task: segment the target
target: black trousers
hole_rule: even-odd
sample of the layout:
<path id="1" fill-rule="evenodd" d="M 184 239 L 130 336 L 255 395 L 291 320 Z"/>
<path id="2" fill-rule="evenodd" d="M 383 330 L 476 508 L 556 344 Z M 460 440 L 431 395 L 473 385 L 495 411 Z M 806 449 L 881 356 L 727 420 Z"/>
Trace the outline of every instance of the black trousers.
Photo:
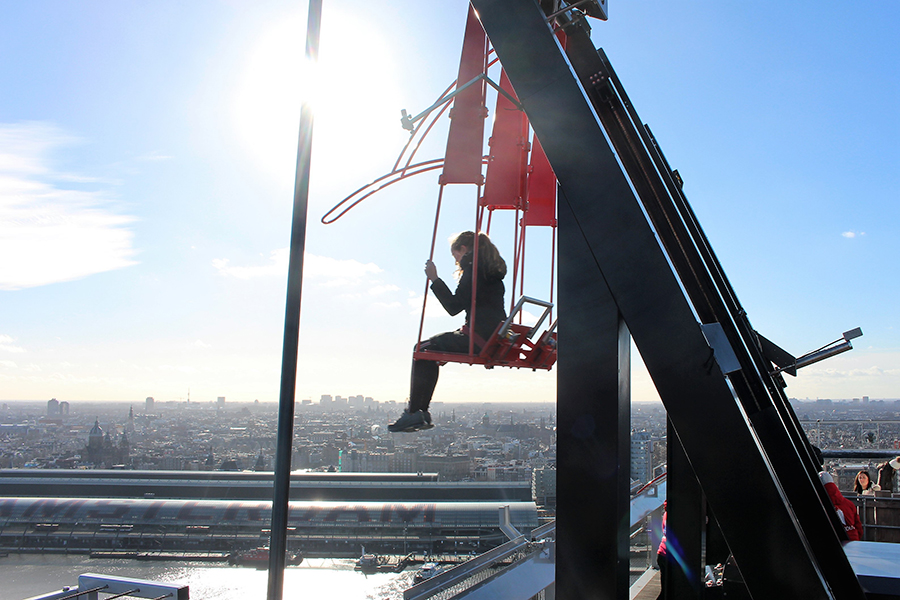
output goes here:
<path id="1" fill-rule="evenodd" d="M 412 363 L 411 383 L 409 401 L 409 413 L 428 409 L 439 377 L 440 362 L 415 358 Z M 418 351 L 425 351 L 461 353 L 469 353 L 469 336 L 461 331 L 461 330 L 436 335 L 418 344 Z M 476 352 L 480 350 L 476 343 Z"/>
<path id="2" fill-rule="evenodd" d="M 668 558 L 667 554 L 657 554 L 657 561 L 660 573 L 660 592 L 656 600 L 665 600 L 667 596 L 668 578 Z"/>

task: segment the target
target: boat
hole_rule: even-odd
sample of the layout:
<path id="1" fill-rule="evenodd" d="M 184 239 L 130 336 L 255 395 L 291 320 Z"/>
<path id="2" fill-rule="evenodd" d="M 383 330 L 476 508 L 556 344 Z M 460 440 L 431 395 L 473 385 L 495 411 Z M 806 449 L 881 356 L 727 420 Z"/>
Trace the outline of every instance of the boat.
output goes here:
<path id="1" fill-rule="evenodd" d="M 263 546 L 250 550 L 232 553 L 228 557 L 229 565 L 250 566 L 261 568 L 268 568 L 270 552 L 268 547 Z M 301 553 L 288 551 L 285 556 L 285 566 L 294 566 L 302 563 L 303 557 Z"/>
<path id="2" fill-rule="evenodd" d="M 427 580 L 435 576 L 441 572 L 442 568 L 438 563 L 432 562 L 427 562 L 414 574 L 414 583 L 417 584 Z"/>
<path id="3" fill-rule="evenodd" d="M 380 570 L 381 563 L 381 559 L 378 555 L 370 553 L 363 553 L 357 561 L 356 563 L 355 570 L 361 571 L 364 573 L 374 573 Z"/>

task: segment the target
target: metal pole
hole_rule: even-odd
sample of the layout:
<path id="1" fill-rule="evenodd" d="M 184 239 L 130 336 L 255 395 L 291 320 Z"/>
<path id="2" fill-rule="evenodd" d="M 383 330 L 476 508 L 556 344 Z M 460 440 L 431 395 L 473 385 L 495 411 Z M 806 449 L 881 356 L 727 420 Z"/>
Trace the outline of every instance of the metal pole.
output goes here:
<path id="1" fill-rule="evenodd" d="M 313 120 L 312 108 L 304 102 L 301 112 L 294 196 L 284 333 L 275 470 L 271 528 L 267 600 L 282 600 L 283 588 L 290 481 L 296 374 L 298 358 L 299 330 L 303 264 L 305 246 Z M 307 60 L 314 63 L 317 59 L 322 6 L 322 0 L 309 0 L 306 51 Z"/>

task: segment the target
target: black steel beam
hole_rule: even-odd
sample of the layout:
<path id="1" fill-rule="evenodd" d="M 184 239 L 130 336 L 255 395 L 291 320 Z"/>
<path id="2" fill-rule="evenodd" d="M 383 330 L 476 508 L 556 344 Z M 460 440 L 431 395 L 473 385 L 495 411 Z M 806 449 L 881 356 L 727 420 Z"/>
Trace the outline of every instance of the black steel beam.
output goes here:
<path id="1" fill-rule="evenodd" d="M 557 568 L 556 590 L 559 598 L 603 598 L 626 600 L 629 596 L 630 400 L 630 337 L 583 236 L 577 233 L 577 222 L 565 202 L 561 202 L 558 213 L 559 227 L 574 233 L 559 238 L 559 307 L 566 317 L 560 321 L 558 374 L 557 479 Z"/>
<path id="2" fill-rule="evenodd" d="M 704 567 L 703 537 L 706 524 L 705 501 L 703 493 L 684 450 L 672 425 L 667 423 L 667 532 L 667 558 L 668 568 L 661 583 L 666 592 L 665 597 L 684 600 L 701 598 Z"/>
<path id="3" fill-rule="evenodd" d="M 677 260 L 664 252 L 654 230 L 635 196 L 634 176 L 626 178 L 585 89 L 579 83 L 534 0 L 472 0 L 486 30 L 565 192 L 562 198 L 573 215 L 578 231 L 560 227 L 560 237 L 583 234 L 618 308 L 627 323 L 693 467 L 754 597 L 863 598 L 862 594 L 814 486 L 801 462 L 794 440 L 783 434 L 787 429 L 754 372 L 757 365 L 747 368 L 745 387 L 762 399 L 753 409 L 763 409 L 756 430 L 732 390 L 698 324 L 698 308 L 687 301 L 684 289 L 669 263 Z M 816 555 L 785 491 L 786 485 L 799 497 L 805 523 L 821 525 L 808 533 L 819 542 Z M 798 482 L 780 480 L 771 457 L 781 460 L 780 452 L 786 452 L 787 473 L 799 473 Z M 759 433 L 772 433 L 777 443 L 766 449 L 760 442 Z M 560 330 L 560 375 L 566 341 Z M 581 507 L 581 513 L 591 512 L 590 505 Z M 559 454 L 566 452 L 560 440 Z M 742 354 L 742 368 L 748 359 Z"/>

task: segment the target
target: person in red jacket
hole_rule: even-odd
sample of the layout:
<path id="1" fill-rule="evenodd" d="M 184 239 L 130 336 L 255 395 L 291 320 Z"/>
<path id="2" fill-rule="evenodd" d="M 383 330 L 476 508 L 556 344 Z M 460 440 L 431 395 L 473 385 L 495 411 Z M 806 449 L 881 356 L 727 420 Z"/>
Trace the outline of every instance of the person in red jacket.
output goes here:
<path id="1" fill-rule="evenodd" d="M 668 569 L 667 540 L 666 542 L 667 514 L 667 499 L 663 505 L 664 510 L 662 520 L 661 540 L 658 546 L 657 555 L 657 563 L 660 573 L 660 592 L 656 600 L 665 600 L 668 583 L 667 575 Z"/>
<path id="2" fill-rule="evenodd" d="M 855 503 L 846 499 L 841 493 L 828 472 L 823 471 L 819 473 L 820 480 L 824 486 L 830 498 L 839 518 L 843 525 L 848 537 L 852 541 L 857 541 L 861 540 L 862 534 L 862 526 Z"/>

